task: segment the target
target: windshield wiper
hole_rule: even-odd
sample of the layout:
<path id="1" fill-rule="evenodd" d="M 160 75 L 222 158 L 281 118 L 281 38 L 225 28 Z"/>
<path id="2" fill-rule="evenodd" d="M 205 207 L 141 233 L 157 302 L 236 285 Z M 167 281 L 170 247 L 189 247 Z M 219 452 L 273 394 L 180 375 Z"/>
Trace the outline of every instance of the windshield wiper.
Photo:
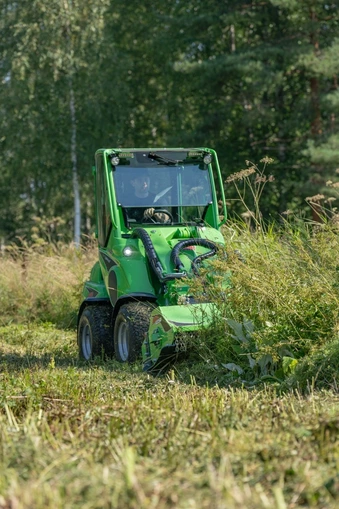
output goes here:
<path id="1" fill-rule="evenodd" d="M 162 163 L 166 165 L 175 165 L 179 163 L 183 163 L 185 161 L 181 160 L 175 160 L 168 158 L 162 156 L 158 154 L 150 152 L 148 155 L 148 158 L 152 159 L 158 162 Z"/>

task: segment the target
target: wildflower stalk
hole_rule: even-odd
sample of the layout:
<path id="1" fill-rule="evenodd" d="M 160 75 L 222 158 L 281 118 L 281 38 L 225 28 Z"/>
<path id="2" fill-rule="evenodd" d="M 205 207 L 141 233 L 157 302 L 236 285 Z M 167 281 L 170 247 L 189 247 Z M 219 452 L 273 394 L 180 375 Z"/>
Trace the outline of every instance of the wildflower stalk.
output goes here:
<path id="1" fill-rule="evenodd" d="M 260 210 L 260 202 L 264 188 L 268 182 L 274 181 L 274 177 L 271 175 L 267 177 L 265 173 L 267 165 L 273 163 L 273 158 L 265 157 L 259 162 L 263 163 L 262 170 L 254 163 L 246 159 L 247 168 L 231 175 L 226 179 L 226 183 L 232 182 L 235 188 L 240 201 L 244 207 L 248 216 L 253 219 L 256 227 L 262 231 L 265 229 L 262 220 L 262 216 Z M 250 207 L 247 200 L 247 191 L 249 191 L 253 205 Z M 237 183 L 242 182 L 242 187 Z M 254 210 L 251 210 L 252 206 Z"/>

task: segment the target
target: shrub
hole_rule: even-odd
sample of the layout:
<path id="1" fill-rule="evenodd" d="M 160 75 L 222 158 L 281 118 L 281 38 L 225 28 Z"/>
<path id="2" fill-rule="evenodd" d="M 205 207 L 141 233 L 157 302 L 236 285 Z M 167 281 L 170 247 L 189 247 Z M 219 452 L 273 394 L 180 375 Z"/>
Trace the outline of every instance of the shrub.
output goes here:
<path id="1" fill-rule="evenodd" d="M 258 379 L 279 382 L 296 370 L 300 359 L 318 352 L 327 352 L 330 357 L 335 350 L 326 347 L 338 337 L 339 311 L 339 231 L 332 221 L 322 224 L 308 222 L 292 215 L 279 224 L 267 225 L 261 218 L 259 204 L 262 188 L 269 181 L 257 167 L 248 163 L 248 169 L 231 176 L 230 181 L 241 181 L 244 188 L 248 187 L 254 207 L 254 212 L 247 208 L 248 215 L 252 218 L 252 222 L 229 221 L 224 230 L 227 258 L 210 263 L 210 267 L 197 285 L 197 293 L 208 292 L 208 299 L 216 303 L 220 311 L 219 317 L 198 342 L 199 355 L 213 364 L 231 372 L 235 379 L 248 380 Z M 223 274 L 232 272 L 232 284 L 226 295 L 222 288 Z M 246 206 L 244 198 L 247 193 L 237 185 L 240 201 Z M 214 273 L 215 277 L 207 277 L 207 273 Z M 264 163 L 271 162 L 265 159 Z"/>

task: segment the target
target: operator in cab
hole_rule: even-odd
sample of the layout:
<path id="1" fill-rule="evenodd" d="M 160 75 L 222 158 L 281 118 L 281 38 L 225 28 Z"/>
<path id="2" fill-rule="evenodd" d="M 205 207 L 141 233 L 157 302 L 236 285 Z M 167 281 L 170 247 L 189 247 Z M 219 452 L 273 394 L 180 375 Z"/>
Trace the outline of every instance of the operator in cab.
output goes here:
<path id="1" fill-rule="evenodd" d="M 140 170 L 135 170 L 131 172 L 127 170 L 124 177 L 128 179 L 130 191 L 121 201 L 123 206 L 128 209 L 128 218 L 134 220 L 138 223 L 149 222 L 169 223 L 170 219 L 168 215 L 161 212 L 157 212 L 155 207 L 152 205 L 155 205 L 156 195 L 150 191 L 150 178 L 146 170 L 141 168 Z"/>

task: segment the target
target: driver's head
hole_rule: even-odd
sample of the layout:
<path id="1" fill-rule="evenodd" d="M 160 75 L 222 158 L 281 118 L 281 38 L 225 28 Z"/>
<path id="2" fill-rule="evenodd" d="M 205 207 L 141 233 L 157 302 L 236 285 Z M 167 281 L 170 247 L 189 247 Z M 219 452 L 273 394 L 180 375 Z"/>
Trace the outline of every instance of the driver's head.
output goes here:
<path id="1" fill-rule="evenodd" d="M 150 179 L 147 173 L 139 173 L 141 174 L 134 175 L 130 182 L 131 182 L 131 184 L 134 189 L 135 194 L 139 197 L 143 197 L 147 196 L 149 191 Z"/>

